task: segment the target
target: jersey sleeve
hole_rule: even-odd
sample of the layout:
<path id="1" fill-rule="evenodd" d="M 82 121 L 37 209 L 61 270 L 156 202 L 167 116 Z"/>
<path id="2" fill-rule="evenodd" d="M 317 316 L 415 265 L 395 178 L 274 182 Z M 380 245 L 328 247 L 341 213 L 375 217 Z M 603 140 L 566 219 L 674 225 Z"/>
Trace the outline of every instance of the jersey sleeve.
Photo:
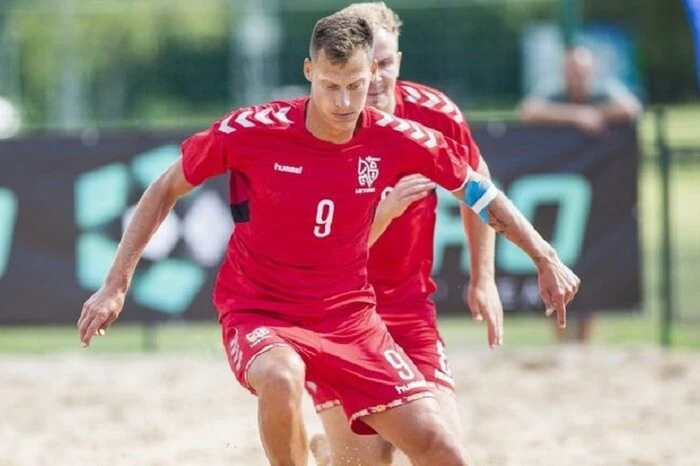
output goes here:
<path id="1" fill-rule="evenodd" d="M 234 153 L 235 144 L 234 129 L 228 124 L 235 115 L 235 112 L 209 126 L 207 130 L 194 134 L 181 143 L 182 165 L 185 178 L 191 185 L 196 186 L 201 184 L 208 179 L 223 174 L 228 170 L 236 169 L 239 162 Z"/>
<path id="2" fill-rule="evenodd" d="M 468 163 L 470 150 L 468 146 L 459 143 L 452 139 L 446 137 L 441 133 L 422 126 L 417 128 L 426 133 L 426 139 L 416 140 L 410 137 L 405 137 L 404 141 L 408 146 L 407 151 L 414 166 L 415 171 L 429 178 L 442 187 L 450 191 L 456 191 L 463 186 L 469 173 L 470 167 Z"/>
<path id="3" fill-rule="evenodd" d="M 462 116 L 461 109 L 455 104 L 443 95 L 443 99 L 451 103 L 454 108 L 455 114 L 459 115 L 459 118 L 452 118 L 447 115 L 443 115 L 437 128 L 445 137 L 469 148 L 467 161 L 472 169 L 477 170 L 481 156 L 481 152 L 476 142 L 473 138 L 471 132 L 468 122 Z"/>

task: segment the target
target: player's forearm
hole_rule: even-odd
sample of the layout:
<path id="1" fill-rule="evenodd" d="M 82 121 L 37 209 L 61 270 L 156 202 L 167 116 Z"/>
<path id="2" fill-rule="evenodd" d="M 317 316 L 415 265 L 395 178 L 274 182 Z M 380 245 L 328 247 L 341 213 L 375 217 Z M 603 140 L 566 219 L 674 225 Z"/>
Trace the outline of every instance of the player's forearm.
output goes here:
<path id="1" fill-rule="evenodd" d="M 144 192 L 135 209 L 132 217 L 123 235 L 118 247 L 114 261 L 105 280 L 105 285 L 112 288 L 117 289 L 125 293 L 128 288 L 139 260 L 148 243 L 175 204 L 176 200 L 160 182 L 156 181 Z"/>
<path id="2" fill-rule="evenodd" d="M 492 279 L 495 275 L 495 231 L 487 225 L 482 222 L 477 215 L 464 205 L 461 205 L 461 213 L 464 227 L 468 242 L 470 257 L 470 275 L 472 280 L 487 279 Z"/>
<path id="3" fill-rule="evenodd" d="M 386 212 L 382 207 L 382 203 L 380 203 L 376 210 L 375 217 L 372 224 L 370 232 L 369 241 L 369 247 L 372 247 L 375 243 L 381 236 L 386 230 L 393 219 L 393 216 Z"/>
<path id="4" fill-rule="evenodd" d="M 544 261 L 548 261 L 557 258 L 556 251 L 548 244 L 534 228 L 530 222 L 524 217 L 505 195 L 499 192 L 497 196 L 485 209 L 488 224 L 497 232 L 504 235 L 507 239 L 524 251 L 538 267 Z"/>
<path id="5" fill-rule="evenodd" d="M 467 206 L 487 224 L 497 232 L 503 234 L 506 238 L 528 254 L 535 264 L 539 266 L 543 260 L 551 260 L 557 258 L 556 252 L 539 234 L 530 223 L 517 209 L 504 194 L 500 192 L 490 180 L 477 172 L 470 171 L 464 185 L 461 189 L 451 192 L 454 196 Z"/>

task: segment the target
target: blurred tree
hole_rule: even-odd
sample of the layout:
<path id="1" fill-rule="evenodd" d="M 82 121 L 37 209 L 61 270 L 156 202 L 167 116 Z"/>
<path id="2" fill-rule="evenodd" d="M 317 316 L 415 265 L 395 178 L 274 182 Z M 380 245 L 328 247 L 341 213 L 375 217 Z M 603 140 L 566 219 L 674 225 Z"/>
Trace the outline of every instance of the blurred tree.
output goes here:
<path id="1" fill-rule="evenodd" d="M 146 3 L 136 0 L 122 0 L 118 2 L 102 2 L 95 0 L 73 0 L 75 4 L 75 17 L 71 20 L 75 27 L 77 60 L 71 61 L 79 67 L 75 72 L 85 84 L 85 93 L 89 101 L 95 102 L 88 117 L 102 121 L 117 121 L 133 116 L 137 109 L 142 110 L 142 96 L 147 95 L 146 101 L 155 101 L 160 94 L 167 100 L 177 91 L 179 98 L 186 98 L 189 90 L 194 100 L 202 97 L 202 90 L 220 89 L 226 96 L 227 82 L 227 42 L 228 26 L 232 11 L 225 0 L 201 0 L 195 10 L 187 1 L 155 0 Z M 62 65 L 68 58 L 59 46 L 66 32 L 65 24 L 55 20 L 60 11 L 61 2 L 41 2 L 23 3 L 21 8 L 7 10 L 6 20 L 12 22 L 20 31 L 21 40 L 22 76 L 25 112 L 33 123 L 54 126 L 50 120 L 53 114 L 51 106 L 58 91 L 58 77 Z M 164 64 L 184 70 L 194 70 L 196 75 L 174 72 L 163 74 L 156 67 Z M 201 66 L 203 61 L 216 63 L 213 73 Z M 180 86 L 176 78 L 192 80 L 188 86 Z M 215 98 L 221 100 L 222 94 L 218 93 Z M 213 54 L 216 58 L 206 59 Z"/>

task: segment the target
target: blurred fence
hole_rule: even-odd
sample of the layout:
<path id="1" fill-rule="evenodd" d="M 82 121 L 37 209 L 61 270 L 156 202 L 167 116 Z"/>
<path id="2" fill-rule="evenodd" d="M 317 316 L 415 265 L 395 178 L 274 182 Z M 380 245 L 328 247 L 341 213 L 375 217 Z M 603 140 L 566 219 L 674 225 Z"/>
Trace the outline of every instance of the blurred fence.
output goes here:
<path id="1" fill-rule="evenodd" d="M 698 300 L 700 285 L 700 210 L 697 204 L 700 197 L 700 133 L 696 132 L 700 124 L 700 111 L 695 107 L 672 109 L 659 108 L 647 118 L 642 130 L 642 145 L 645 157 L 640 185 L 641 223 L 644 227 L 646 298 L 647 308 L 661 310 L 661 343 L 672 344 L 677 327 L 699 326 L 700 322 L 700 306 Z"/>
<path id="2" fill-rule="evenodd" d="M 182 127 L 210 120 L 232 107 L 305 92 L 306 85 L 301 72 L 302 61 L 307 55 L 310 32 L 317 19 L 350 3 L 346 1 L 206 0 L 196 2 L 155 0 L 147 2 L 128 0 L 113 2 L 89 0 L 66 0 L 26 2 L 7 0 L 0 9 L 0 94 L 19 105 L 26 129 L 57 128 L 71 130 L 87 127 L 125 125 Z M 488 1 L 401 0 L 389 2 L 405 22 L 400 44 L 404 53 L 403 76 L 438 87 L 469 109 L 512 108 L 521 97 L 523 74 L 521 40 L 526 28 L 538 23 L 557 25 L 560 0 L 506 0 Z"/>

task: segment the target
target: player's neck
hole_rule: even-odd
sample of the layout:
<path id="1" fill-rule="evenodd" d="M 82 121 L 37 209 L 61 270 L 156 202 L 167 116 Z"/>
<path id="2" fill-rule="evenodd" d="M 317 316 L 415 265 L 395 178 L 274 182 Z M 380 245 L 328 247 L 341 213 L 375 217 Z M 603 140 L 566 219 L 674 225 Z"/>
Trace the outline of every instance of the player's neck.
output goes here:
<path id="1" fill-rule="evenodd" d="M 322 117 L 316 108 L 312 100 L 309 99 L 306 110 L 305 123 L 306 129 L 316 138 L 328 142 L 336 144 L 344 144 L 350 141 L 354 134 L 354 129 L 341 131 L 335 130 L 325 123 Z"/>
<path id="2" fill-rule="evenodd" d="M 386 109 L 386 113 L 393 115 L 394 115 L 396 111 L 397 103 L 395 96 L 390 96 L 389 101 Z"/>

